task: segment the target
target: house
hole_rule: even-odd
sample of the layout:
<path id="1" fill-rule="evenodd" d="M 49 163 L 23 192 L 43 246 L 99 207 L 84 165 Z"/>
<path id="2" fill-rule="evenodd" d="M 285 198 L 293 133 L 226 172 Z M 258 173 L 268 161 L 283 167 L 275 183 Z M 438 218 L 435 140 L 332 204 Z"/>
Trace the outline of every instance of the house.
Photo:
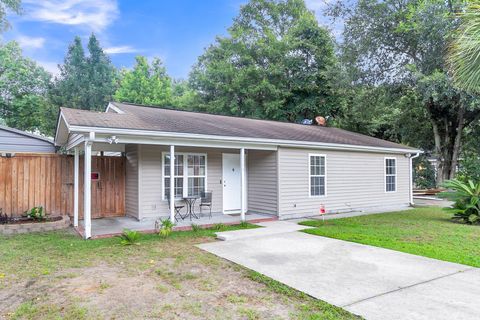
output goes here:
<path id="1" fill-rule="evenodd" d="M 38 135 L 33 134 L 5 126 L 0 125 L 0 155 L 11 156 L 17 153 L 55 153 L 56 149 L 53 141 L 47 138 L 42 137 Z"/>
<path id="2" fill-rule="evenodd" d="M 407 208 L 412 202 L 411 159 L 421 151 L 417 149 L 332 127 L 298 124 L 227 116 L 111 102 L 104 112 L 97 112 L 64 108 L 60 110 L 55 141 L 56 145 L 75 152 L 75 190 L 74 225 L 78 226 L 78 207 L 79 153 L 84 152 L 84 176 L 88 178 L 84 184 L 84 218 L 85 238 L 91 236 L 91 151 L 122 152 L 126 158 L 125 214 L 140 220 L 168 216 L 174 221 L 175 210 L 167 204 L 185 196 L 197 196 L 204 190 L 212 191 L 213 212 L 226 215 L 238 213 L 243 221 L 246 214 L 270 215 L 283 219 L 316 215 L 322 207 L 329 213 L 359 210 L 382 210 Z M 174 165 L 170 165 L 173 157 Z"/>

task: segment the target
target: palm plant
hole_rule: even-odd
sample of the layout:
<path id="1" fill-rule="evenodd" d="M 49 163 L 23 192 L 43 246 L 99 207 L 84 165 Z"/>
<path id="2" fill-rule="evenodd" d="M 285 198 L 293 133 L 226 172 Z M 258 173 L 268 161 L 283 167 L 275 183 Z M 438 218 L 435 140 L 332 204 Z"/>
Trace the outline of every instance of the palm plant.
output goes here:
<path id="1" fill-rule="evenodd" d="M 444 183 L 445 187 L 449 189 L 449 191 L 441 193 L 440 196 L 455 202 L 451 208 L 446 208 L 447 211 L 454 213 L 453 219 L 462 220 L 468 224 L 480 224 L 480 183 L 470 180 L 466 183 L 458 180 L 449 180 Z"/>
<path id="2" fill-rule="evenodd" d="M 169 219 L 160 219 L 161 223 L 160 222 L 160 227 L 158 232 L 159 234 L 162 238 L 166 238 L 172 233 L 174 225 L 176 225 Z"/>
<path id="3" fill-rule="evenodd" d="M 448 59 L 455 82 L 463 89 L 475 93 L 480 92 L 480 0 L 470 0 L 465 9 L 459 15 L 461 22 L 460 26 L 451 45 Z"/>
<path id="4" fill-rule="evenodd" d="M 119 236 L 121 244 L 127 246 L 125 245 L 129 245 L 138 244 L 138 242 L 140 238 L 140 233 L 137 231 L 130 230 L 128 229 L 124 229 L 122 234 Z"/>

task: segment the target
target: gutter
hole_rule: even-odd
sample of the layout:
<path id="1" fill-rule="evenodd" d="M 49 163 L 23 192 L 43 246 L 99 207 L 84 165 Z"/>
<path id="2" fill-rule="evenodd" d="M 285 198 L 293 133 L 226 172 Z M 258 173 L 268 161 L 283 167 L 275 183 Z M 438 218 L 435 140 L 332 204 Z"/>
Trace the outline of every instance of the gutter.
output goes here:
<path id="1" fill-rule="evenodd" d="M 416 153 L 414 156 L 410 155 L 409 160 L 410 158 L 409 167 L 409 178 L 410 182 L 409 186 L 410 192 L 410 205 L 412 206 L 414 205 L 413 194 L 413 159 L 418 157 L 420 154 L 421 153 Z"/>
<path id="2" fill-rule="evenodd" d="M 257 138 L 251 138 L 228 136 L 219 136 L 199 134 L 168 132 L 146 130 L 111 128 L 91 127 L 77 126 L 73 125 L 68 127 L 70 133 L 80 133 L 87 134 L 94 131 L 98 134 L 108 134 L 120 136 L 124 135 L 131 136 L 136 136 L 152 138 L 168 138 L 181 139 L 204 140 L 221 142 L 254 143 L 268 145 L 272 145 L 288 147 L 313 148 L 354 151 L 386 153 L 406 153 L 421 152 L 420 150 L 382 147 L 374 147 L 353 145 L 330 143 L 325 143 L 305 141 L 284 140 Z"/>

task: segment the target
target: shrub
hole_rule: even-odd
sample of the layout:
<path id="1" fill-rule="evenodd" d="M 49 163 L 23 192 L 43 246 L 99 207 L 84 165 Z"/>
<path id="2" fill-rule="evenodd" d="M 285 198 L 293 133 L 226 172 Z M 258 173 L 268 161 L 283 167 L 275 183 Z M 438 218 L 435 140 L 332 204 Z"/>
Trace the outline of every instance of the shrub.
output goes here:
<path id="1" fill-rule="evenodd" d="M 197 232 L 201 230 L 201 227 L 199 225 L 192 223 L 191 226 L 193 232 Z"/>
<path id="2" fill-rule="evenodd" d="M 173 230 L 174 224 L 170 219 L 160 219 L 160 227 L 158 232 L 161 237 L 163 238 L 167 238 L 171 234 Z"/>
<path id="3" fill-rule="evenodd" d="M 122 235 L 119 236 L 120 240 L 120 243 L 123 245 L 129 245 L 138 244 L 138 242 L 140 238 L 140 233 L 137 231 L 126 229 L 124 229 Z"/>
<path id="4" fill-rule="evenodd" d="M 440 194 L 441 197 L 454 201 L 454 205 L 450 208 L 446 208 L 446 210 L 454 214 L 453 219 L 460 220 L 468 224 L 480 224 L 480 183 L 476 183 L 470 180 L 465 183 L 458 180 L 449 180 L 444 183 L 444 186 L 449 190 Z"/>
<path id="5" fill-rule="evenodd" d="M 422 155 L 414 160 L 414 168 L 413 175 L 414 185 L 418 188 L 423 189 L 427 189 L 434 188 L 436 185 L 435 170 L 431 163 L 430 163 L 425 155 Z"/>
<path id="6" fill-rule="evenodd" d="M 475 182 L 480 182 L 480 160 L 479 156 L 475 154 L 474 155 L 470 155 L 466 154 L 464 158 L 460 160 L 459 169 L 457 176 L 457 179 L 464 182 L 468 182 L 469 179 Z"/>
<path id="7" fill-rule="evenodd" d="M 36 206 L 38 207 L 34 207 L 27 211 L 25 213 L 28 218 L 35 220 L 44 220 L 46 217 L 46 215 L 42 206 Z"/>
<path id="8" fill-rule="evenodd" d="M 249 227 L 249 223 L 246 221 L 241 221 L 240 226 L 242 228 L 247 228 Z"/>
<path id="9" fill-rule="evenodd" d="M 215 230 L 220 231 L 226 229 L 226 225 L 222 223 L 218 223 L 214 225 L 213 228 Z"/>

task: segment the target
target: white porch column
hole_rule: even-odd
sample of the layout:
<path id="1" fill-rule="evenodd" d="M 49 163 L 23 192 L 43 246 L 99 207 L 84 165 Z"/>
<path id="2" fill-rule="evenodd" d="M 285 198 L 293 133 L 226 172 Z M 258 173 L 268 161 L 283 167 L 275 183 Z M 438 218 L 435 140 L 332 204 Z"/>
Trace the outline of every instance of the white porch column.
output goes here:
<path id="1" fill-rule="evenodd" d="M 246 192 L 245 188 L 246 184 L 245 163 L 245 148 L 241 148 L 240 151 L 240 155 L 241 175 L 241 221 L 245 221 L 245 206 Z"/>
<path id="2" fill-rule="evenodd" d="M 79 151 L 77 147 L 75 147 L 74 150 L 74 227 L 78 227 L 79 205 Z"/>
<path id="3" fill-rule="evenodd" d="M 174 211 L 175 203 L 175 180 L 174 176 L 175 170 L 175 146 L 171 144 L 170 149 L 170 219 L 172 223 L 175 223 L 175 209 Z"/>
<path id="4" fill-rule="evenodd" d="M 84 157 L 84 215 L 85 239 L 91 238 L 91 160 L 92 142 L 86 140 L 85 144 Z"/>

